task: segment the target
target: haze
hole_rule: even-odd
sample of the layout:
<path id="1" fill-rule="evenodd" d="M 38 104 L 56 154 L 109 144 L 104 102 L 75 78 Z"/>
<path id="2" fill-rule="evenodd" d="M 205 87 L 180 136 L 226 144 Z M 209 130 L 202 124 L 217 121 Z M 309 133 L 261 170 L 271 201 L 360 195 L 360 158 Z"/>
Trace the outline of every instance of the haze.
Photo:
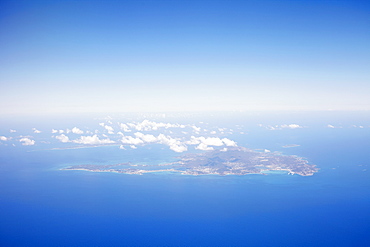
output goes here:
<path id="1" fill-rule="evenodd" d="M 370 110 L 370 72 L 370 4 L 365 1 L 0 1 L 0 114 L 90 112 L 190 111 L 221 110 L 229 111 L 264 110 Z"/>

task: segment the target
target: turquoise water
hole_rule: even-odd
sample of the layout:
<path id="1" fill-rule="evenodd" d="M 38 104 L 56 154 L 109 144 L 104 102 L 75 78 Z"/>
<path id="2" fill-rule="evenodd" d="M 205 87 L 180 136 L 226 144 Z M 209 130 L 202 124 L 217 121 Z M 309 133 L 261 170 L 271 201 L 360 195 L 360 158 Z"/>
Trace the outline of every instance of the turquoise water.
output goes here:
<path id="1" fill-rule="evenodd" d="M 256 148 L 264 148 L 305 157 L 321 169 L 318 173 L 310 177 L 282 174 L 235 176 L 187 176 L 165 173 L 138 175 L 76 171 L 60 171 L 61 167 L 78 164 L 106 164 L 127 162 L 152 164 L 172 161 L 177 154 L 154 145 L 134 150 L 120 150 L 115 146 L 80 149 L 44 150 L 35 148 L 31 153 L 28 147 L 17 148 L 1 146 L 0 161 L 0 246 L 7 246 L 370 246 L 368 230 L 370 226 L 370 159 L 369 155 L 370 135 L 368 129 L 340 129 L 308 128 L 293 132 L 260 130 L 252 131 L 243 136 L 234 134 L 240 145 Z M 281 148 L 282 144 L 301 144 L 295 148 Z"/>

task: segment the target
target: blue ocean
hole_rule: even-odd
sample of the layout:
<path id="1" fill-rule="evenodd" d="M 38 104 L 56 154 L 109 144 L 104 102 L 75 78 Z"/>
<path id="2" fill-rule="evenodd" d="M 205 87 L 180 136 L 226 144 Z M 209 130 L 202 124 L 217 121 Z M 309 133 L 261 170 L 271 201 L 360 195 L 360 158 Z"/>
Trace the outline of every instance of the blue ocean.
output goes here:
<path id="1" fill-rule="evenodd" d="M 300 116 L 276 116 L 272 119 L 259 116 L 250 116 L 210 119 L 221 126 L 239 126 L 240 132 L 233 131 L 228 137 L 236 141 L 239 145 L 254 149 L 266 149 L 303 157 L 321 169 L 312 176 L 289 175 L 283 172 L 272 172 L 266 175 L 224 176 L 209 175 L 201 176 L 181 175 L 177 173 L 156 173 L 140 175 L 59 170 L 67 166 L 83 164 L 112 164 L 126 162 L 156 164 L 173 161 L 179 155 L 171 150 L 155 145 L 149 145 L 141 148 L 122 150 L 115 145 L 69 149 L 52 149 L 42 145 L 12 147 L 8 145 L 0 145 L 0 246 L 285 246 L 370 246 L 370 122 L 358 113 L 357 119 L 341 116 L 324 119 L 319 116 L 312 118 Z M 257 126 L 274 126 L 285 122 L 299 124 L 305 128 L 273 130 Z M 327 124 L 335 125 L 339 128 L 327 128 Z M 292 147 L 282 147 L 289 144 L 300 144 Z"/>

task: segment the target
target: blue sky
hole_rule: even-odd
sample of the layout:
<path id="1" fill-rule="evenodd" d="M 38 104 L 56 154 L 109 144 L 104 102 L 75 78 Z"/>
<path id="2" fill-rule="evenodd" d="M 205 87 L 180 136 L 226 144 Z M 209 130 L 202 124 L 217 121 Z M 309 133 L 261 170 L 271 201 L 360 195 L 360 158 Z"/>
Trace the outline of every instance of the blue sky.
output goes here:
<path id="1" fill-rule="evenodd" d="M 0 114 L 14 113 L 18 114 L 33 113 L 166 111 L 229 110 L 370 110 L 370 4 L 364 1 L 230 1 L 0 1 Z"/>

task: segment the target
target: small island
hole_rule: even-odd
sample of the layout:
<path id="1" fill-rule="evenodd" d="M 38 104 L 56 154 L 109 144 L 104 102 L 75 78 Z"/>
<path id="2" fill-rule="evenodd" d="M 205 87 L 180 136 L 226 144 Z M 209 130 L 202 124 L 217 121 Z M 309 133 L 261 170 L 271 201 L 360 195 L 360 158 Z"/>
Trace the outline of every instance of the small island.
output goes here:
<path id="1" fill-rule="evenodd" d="M 129 174 L 136 174 L 141 175 L 145 173 L 166 172 L 177 172 L 186 175 L 236 175 L 259 174 L 265 174 L 269 171 L 285 171 L 289 174 L 293 175 L 295 174 L 303 176 L 311 176 L 318 171 L 317 167 L 306 160 L 300 157 L 292 155 L 285 155 L 275 152 L 259 152 L 243 147 L 231 147 L 222 149 L 209 151 L 201 153 L 187 154 L 179 157 L 177 162 L 155 165 L 123 163 L 111 165 L 79 165 L 60 169 L 63 170 L 81 170 L 93 172 L 109 172 Z"/>

